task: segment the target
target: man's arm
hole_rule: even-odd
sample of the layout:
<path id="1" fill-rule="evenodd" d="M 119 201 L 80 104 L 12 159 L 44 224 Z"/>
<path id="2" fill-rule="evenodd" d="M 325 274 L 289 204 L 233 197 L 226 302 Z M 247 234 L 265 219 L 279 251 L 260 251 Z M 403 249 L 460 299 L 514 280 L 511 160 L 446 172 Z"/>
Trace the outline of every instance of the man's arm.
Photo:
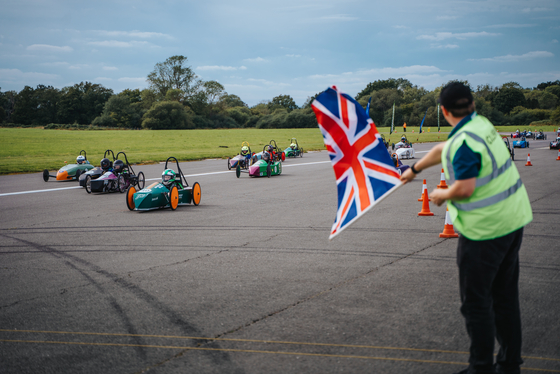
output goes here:
<path id="1" fill-rule="evenodd" d="M 445 142 L 442 142 L 431 149 L 426 156 L 425 156 L 417 162 L 415 163 L 414 168 L 419 172 L 430 167 L 441 163 L 441 154 L 443 149 L 445 145 Z M 405 184 L 415 178 L 416 174 L 410 169 L 407 169 L 402 175 L 400 179 Z"/>
<path id="2" fill-rule="evenodd" d="M 444 201 L 449 200 L 453 200 L 453 201 L 466 199 L 472 195 L 475 189 L 476 185 L 476 177 L 462 180 L 457 180 L 447 189 L 435 189 L 431 192 L 430 197 L 433 203 L 434 203 L 438 206 L 442 205 Z"/>

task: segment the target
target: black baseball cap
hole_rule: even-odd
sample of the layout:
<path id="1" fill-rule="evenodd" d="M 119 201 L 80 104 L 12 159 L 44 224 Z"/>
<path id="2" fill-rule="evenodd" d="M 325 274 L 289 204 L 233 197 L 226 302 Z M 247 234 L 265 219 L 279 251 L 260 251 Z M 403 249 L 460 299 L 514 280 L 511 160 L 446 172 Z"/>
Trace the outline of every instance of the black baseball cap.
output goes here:
<path id="1" fill-rule="evenodd" d="M 447 109 L 460 109 L 468 107 L 473 101 L 473 97 L 470 88 L 466 85 L 461 82 L 454 81 L 449 83 L 442 89 L 439 97 L 438 102 L 442 105 Z"/>

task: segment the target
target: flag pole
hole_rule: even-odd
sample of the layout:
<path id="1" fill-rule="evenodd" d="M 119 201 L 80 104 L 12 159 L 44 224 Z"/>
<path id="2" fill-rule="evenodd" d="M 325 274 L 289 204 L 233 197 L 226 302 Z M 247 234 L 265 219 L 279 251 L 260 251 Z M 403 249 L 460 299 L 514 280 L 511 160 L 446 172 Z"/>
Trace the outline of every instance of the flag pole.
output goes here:
<path id="1" fill-rule="evenodd" d="M 437 111 L 438 125 L 438 133 L 440 130 L 440 104 L 438 103 L 437 107 Z"/>
<path id="2" fill-rule="evenodd" d="M 390 136 L 392 134 L 394 125 L 395 108 L 395 103 L 394 101 L 393 107 L 392 120 L 390 132 Z"/>

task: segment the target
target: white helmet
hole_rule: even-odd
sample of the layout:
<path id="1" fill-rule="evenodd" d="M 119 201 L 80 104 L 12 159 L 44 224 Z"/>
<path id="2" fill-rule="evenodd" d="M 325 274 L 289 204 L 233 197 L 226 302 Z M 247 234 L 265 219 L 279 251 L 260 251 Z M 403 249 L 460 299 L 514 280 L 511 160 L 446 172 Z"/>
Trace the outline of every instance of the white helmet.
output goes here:
<path id="1" fill-rule="evenodd" d="M 82 155 L 79 155 L 76 160 L 77 162 L 77 164 L 82 164 L 86 162 L 86 158 Z"/>

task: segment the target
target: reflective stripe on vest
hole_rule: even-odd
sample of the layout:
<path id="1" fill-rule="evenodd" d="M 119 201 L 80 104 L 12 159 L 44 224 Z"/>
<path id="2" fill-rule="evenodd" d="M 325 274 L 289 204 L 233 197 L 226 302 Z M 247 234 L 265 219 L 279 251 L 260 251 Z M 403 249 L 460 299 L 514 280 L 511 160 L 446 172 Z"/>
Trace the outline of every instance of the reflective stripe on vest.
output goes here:
<path id="1" fill-rule="evenodd" d="M 510 157 L 502 166 L 498 168 L 497 163 L 494 156 L 486 142 L 480 137 L 474 133 L 467 131 L 462 131 L 477 142 L 483 144 L 486 148 L 492 164 L 492 172 L 488 175 L 484 177 L 476 177 L 476 187 L 484 186 L 504 173 L 511 167 L 512 162 Z M 454 202 L 453 205 L 460 210 L 468 211 L 489 206 L 504 200 L 511 195 L 516 192 L 518 188 L 522 185 L 521 179 L 519 179 L 515 185 L 504 191 L 476 202 L 462 204 Z M 448 149 L 446 156 L 449 174 L 450 174 L 450 182 L 454 183 L 454 172 L 451 157 L 451 146 L 455 140 L 459 139 L 459 137 L 454 137 Z"/>

